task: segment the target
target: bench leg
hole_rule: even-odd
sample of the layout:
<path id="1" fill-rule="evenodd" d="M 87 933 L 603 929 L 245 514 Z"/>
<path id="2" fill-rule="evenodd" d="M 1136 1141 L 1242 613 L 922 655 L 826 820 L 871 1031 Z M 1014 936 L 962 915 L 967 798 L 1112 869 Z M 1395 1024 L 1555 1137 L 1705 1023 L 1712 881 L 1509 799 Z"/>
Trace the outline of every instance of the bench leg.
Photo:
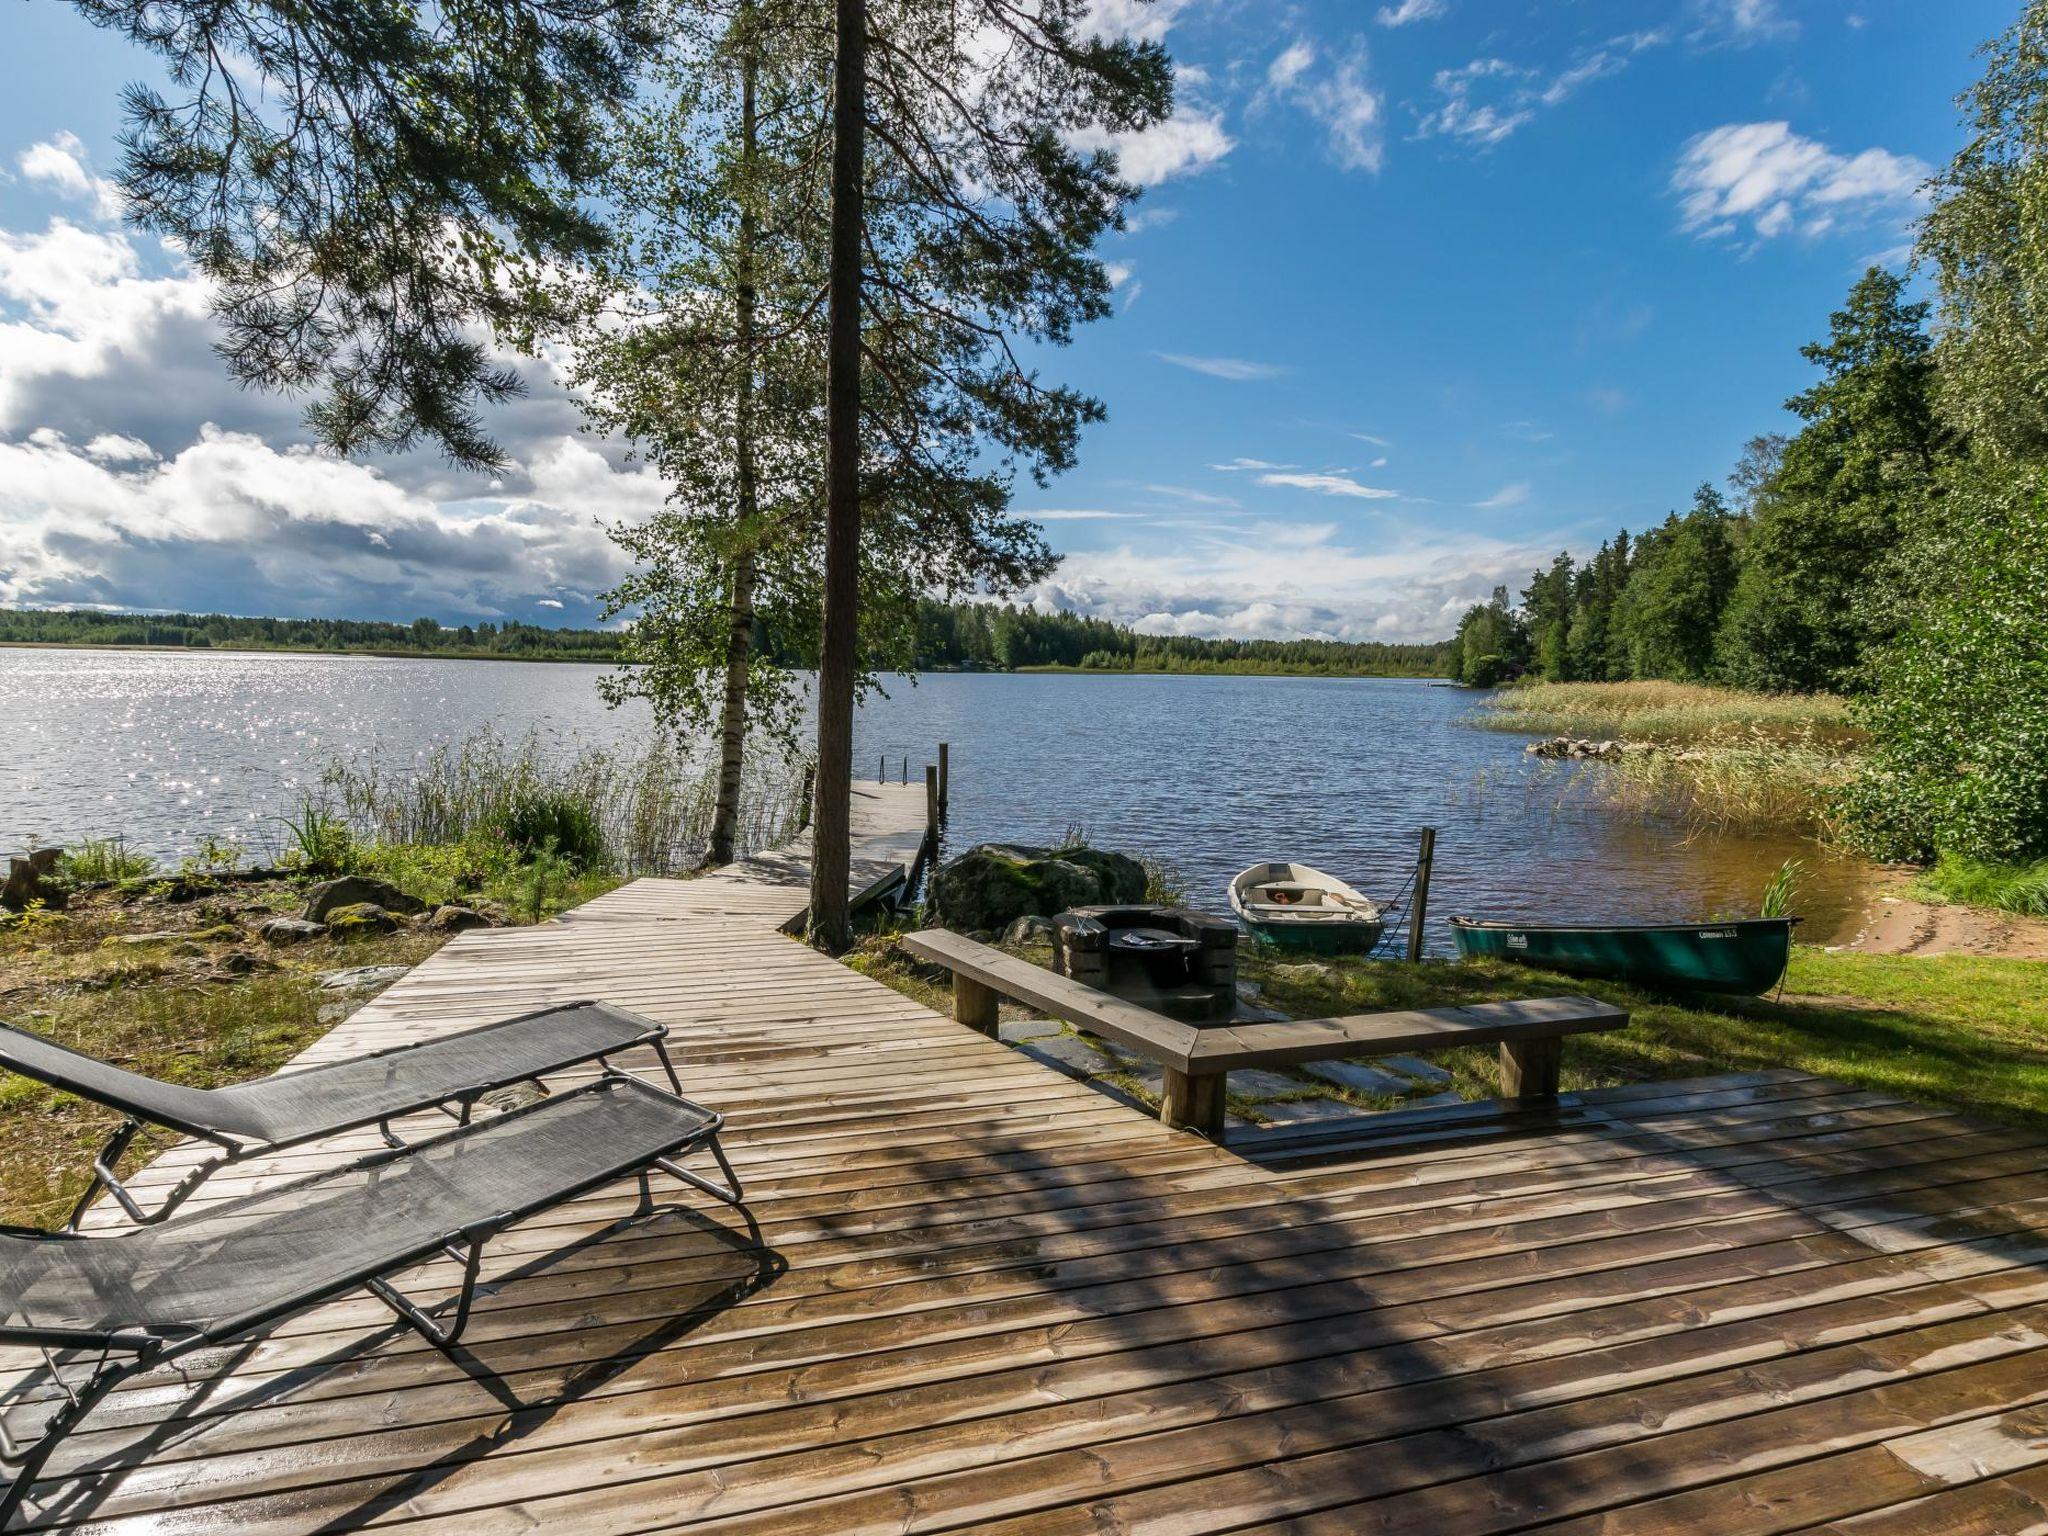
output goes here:
<path id="1" fill-rule="evenodd" d="M 1192 1130 L 1220 1144 L 1224 1138 L 1225 1075 L 1221 1073 L 1191 1075 L 1167 1066 L 1163 1072 L 1160 1118 L 1170 1128 Z"/>
<path id="2" fill-rule="evenodd" d="M 1502 1042 L 1499 1048 L 1503 1097 L 1510 1098 L 1555 1098 L 1559 1091 L 1563 1037 L 1550 1036 Z"/>
<path id="3" fill-rule="evenodd" d="M 991 1039 L 998 1038 L 999 994 L 993 989 L 963 973 L 955 972 L 953 977 L 954 1005 L 956 1021 Z"/>

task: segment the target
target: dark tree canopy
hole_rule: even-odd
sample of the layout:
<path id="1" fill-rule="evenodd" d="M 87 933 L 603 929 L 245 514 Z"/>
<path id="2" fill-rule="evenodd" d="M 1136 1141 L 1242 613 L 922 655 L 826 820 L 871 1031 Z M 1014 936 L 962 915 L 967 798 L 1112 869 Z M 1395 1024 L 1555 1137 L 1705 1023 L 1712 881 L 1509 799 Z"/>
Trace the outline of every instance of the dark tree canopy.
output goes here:
<path id="1" fill-rule="evenodd" d="M 517 338 L 530 322 L 531 277 L 547 263 L 578 260 L 603 244 L 604 223 L 579 203 L 578 188 L 601 165 L 603 110 L 628 95 L 636 61 L 653 37 L 643 0 L 456 0 L 289 4 L 271 0 L 69 0 L 94 23 L 125 36 L 164 62 L 173 90 L 130 87 L 120 183 L 137 223 L 181 242 L 197 270 L 217 284 L 223 356 L 233 377 L 252 386 L 313 395 L 307 419 L 321 440 L 342 451 L 432 444 L 464 467 L 488 467 L 500 461 L 478 409 L 519 393 L 519 376 L 491 355 L 492 334 Z"/>

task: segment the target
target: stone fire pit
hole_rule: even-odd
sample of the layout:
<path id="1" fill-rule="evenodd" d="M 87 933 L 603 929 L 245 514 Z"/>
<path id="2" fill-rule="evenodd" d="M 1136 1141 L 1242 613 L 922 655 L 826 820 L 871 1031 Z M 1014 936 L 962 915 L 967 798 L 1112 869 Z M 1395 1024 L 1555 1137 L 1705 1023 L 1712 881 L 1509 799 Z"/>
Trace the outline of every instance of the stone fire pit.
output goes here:
<path id="1" fill-rule="evenodd" d="M 1228 1023 L 1236 1007 L 1236 954 L 1238 931 L 1235 923 L 1186 909 L 1144 905 L 1099 905 L 1074 908 L 1054 916 L 1053 965 L 1058 973 L 1187 1023 Z"/>

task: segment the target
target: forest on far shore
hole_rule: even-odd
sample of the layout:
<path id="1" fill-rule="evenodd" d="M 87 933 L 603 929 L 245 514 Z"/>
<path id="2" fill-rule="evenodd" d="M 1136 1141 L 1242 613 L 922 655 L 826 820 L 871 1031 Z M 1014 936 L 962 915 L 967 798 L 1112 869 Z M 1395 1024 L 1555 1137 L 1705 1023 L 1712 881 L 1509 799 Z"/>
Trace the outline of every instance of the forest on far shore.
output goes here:
<path id="1" fill-rule="evenodd" d="M 916 669 L 1009 671 L 1042 667 L 1118 671 L 1345 676 L 1449 676 L 1452 641 L 1411 644 L 1319 640 L 1247 641 L 1149 635 L 1100 619 L 985 602 L 927 603 L 920 603 Z M 404 624 L 377 621 L 0 609 L 0 645 L 147 647 L 549 661 L 622 662 L 629 659 L 625 631 L 542 627 L 513 621 L 448 625 L 426 617 Z M 791 666 L 806 667 L 813 661 L 770 633 L 758 632 L 757 646 Z"/>

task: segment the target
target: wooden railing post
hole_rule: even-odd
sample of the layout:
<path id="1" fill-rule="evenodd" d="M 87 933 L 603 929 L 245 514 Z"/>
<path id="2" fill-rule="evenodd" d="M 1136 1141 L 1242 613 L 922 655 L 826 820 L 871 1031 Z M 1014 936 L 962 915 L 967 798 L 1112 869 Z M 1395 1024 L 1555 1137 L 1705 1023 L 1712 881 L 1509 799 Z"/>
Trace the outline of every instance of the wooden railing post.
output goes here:
<path id="1" fill-rule="evenodd" d="M 994 989 L 960 971 L 953 973 L 954 1010 L 956 1021 L 991 1039 L 999 1038 L 999 995 Z"/>
<path id="2" fill-rule="evenodd" d="M 938 780 L 938 808 L 941 821 L 949 814 L 950 802 L 949 744 L 943 741 L 938 744 L 937 776 Z"/>
<path id="3" fill-rule="evenodd" d="M 1224 1138 L 1225 1093 L 1226 1075 L 1221 1073 L 1189 1074 L 1165 1065 L 1163 1072 L 1160 1112 L 1160 1120 L 1170 1128 L 1195 1131 L 1220 1144 Z"/>
<path id="4" fill-rule="evenodd" d="M 1434 827 L 1421 828 L 1418 861 L 1410 906 L 1407 958 L 1410 963 L 1418 963 L 1422 957 L 1425 924 L 1436 833 Z"/>
<path id="5" fill-rule="evenodd" d="M 1555 1098 L 1560 1089 L 1562 1040 L 1560 1036 L 1551 1035 L 1502 1042 L 1499 1048 L 1503 1097 L 1511 1098 Z"/>

